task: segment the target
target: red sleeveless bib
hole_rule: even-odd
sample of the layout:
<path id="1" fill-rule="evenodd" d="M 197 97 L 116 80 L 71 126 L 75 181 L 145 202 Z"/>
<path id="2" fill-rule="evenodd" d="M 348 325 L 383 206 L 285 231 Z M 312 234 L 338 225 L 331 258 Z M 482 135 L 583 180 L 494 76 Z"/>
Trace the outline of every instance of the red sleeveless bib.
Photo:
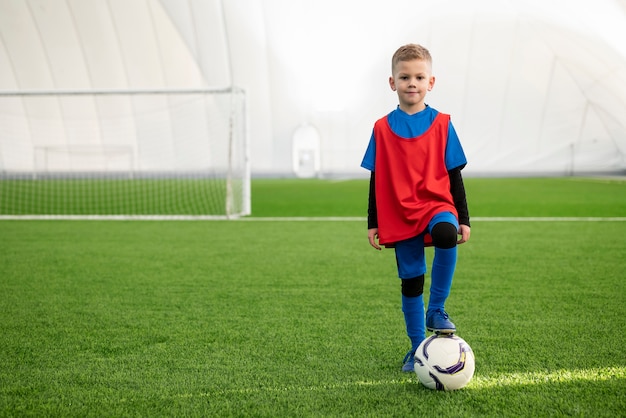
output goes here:
<path id="1" fill-rule="evenodd" d="M 428 130 L 423 134 L 414 138 L 403 138 L 392 132 L 386 116 L 374 124 L 374 132 L 376 144 L 375 177 L 376 204 L 377 206 L 379 243 L 385 245 L 415 237 L 426 230 L 429 222 L 437 213 L 448 211 L 458 217 L 450 191 L 450 184 L 445 162 L 445 157 L 449 120 L 449 115 L 439 113 Z M 429 237 L 424 240 L 428 246 Z"/>

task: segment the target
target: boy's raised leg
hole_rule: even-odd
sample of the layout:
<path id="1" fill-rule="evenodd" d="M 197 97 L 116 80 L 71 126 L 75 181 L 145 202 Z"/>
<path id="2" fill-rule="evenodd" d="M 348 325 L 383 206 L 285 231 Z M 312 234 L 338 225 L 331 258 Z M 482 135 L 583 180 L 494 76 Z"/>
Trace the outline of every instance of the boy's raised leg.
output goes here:
<path id="1" fill-rule="evenodd" d="M 456 332 L 456 327 L 450 320 L 444 308 L 451 289 L 454 272 L 456 267 L 457 253 L 457 246 L 445 249 L 436 247 L 431 274 L 431 283 L 428 310 L 426 314 L 426 325 L 428 330 L 437 333 L 452 333 Z"/>

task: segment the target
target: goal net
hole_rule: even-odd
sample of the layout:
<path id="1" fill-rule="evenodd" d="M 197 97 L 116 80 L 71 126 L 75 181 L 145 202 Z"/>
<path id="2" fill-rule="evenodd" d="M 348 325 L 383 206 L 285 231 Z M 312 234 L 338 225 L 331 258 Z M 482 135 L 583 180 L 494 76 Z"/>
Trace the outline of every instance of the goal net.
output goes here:
<path id="1" fill-rule="evenodd" d="M 0 213 L 2 217 L 80 218 L 84 217 L 123 218 L 229 218 L 250 214 L 250 173 L 247 148 L 245 93 L 239 88 L 138 91 L 137 90 L 0 92 Z"/>

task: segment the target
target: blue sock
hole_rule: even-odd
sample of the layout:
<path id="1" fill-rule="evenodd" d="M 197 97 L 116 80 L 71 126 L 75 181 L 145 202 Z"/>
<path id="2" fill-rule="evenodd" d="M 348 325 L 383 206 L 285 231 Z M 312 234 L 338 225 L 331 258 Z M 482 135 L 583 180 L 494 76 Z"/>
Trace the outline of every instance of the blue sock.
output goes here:
<path id="1" fill-rule="evenodd" d="M 407 334 L 412 344 L 412 350 L 416 349 L 425 338 L 425 320 L 423 295 L 415 297 L 409 297 L 402 295 L 402 310 L 404 314 Z"/>
<path id="2" fill-rule="evenodd" d="M 454 273 L 456 265 L 457 255 L 457 246 L 448 249 L 436 248 L 431 273 L 431 283 L 428 310 L 444 309 L 445 302 L 450 293 Z"/>

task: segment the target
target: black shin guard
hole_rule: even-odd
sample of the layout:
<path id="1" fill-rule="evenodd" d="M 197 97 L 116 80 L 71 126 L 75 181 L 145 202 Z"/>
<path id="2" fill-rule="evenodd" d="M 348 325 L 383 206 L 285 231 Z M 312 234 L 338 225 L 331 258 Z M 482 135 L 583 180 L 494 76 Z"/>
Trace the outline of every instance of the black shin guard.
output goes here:
<path id="1" fill-rule="evenodd" d="M 423 294 L 424 282 L 424 275 L 409 279 L 401 279 L 401 291 L 403 296 L 410 297 L 415 297 L 419 296 Z"/>

